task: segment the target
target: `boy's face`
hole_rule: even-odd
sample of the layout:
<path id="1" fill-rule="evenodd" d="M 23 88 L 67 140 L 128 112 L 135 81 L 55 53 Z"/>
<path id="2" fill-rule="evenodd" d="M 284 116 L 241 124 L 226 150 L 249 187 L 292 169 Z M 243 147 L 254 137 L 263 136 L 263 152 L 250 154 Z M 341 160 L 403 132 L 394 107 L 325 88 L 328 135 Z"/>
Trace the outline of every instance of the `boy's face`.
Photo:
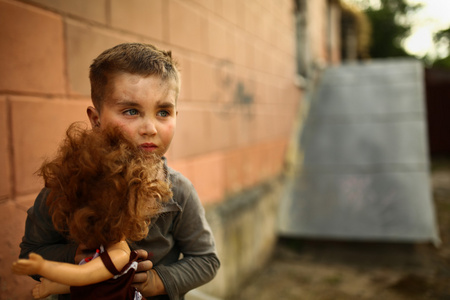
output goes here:
<path id="1" fill-rule="evenodd" d="M 149 76 L 145 77 L 128 73 L 119 73 L 109 77 L 109 82 L 106 88 L 104 100 L 100 113 L 93 107 L 88 107 L 88 115 L 93 127 L 106 128 L 112 126 L 121 128 L 124 134 L 131 139 L 134 143 L 145 151 L 152 152 L 160 156 L 164 155 L 170 145 L 175 132 L 177 112 L 176 103 L 178 92 L 178 87 L 175 80 L 169 80 L 163 81 L 157 76 Z"/>

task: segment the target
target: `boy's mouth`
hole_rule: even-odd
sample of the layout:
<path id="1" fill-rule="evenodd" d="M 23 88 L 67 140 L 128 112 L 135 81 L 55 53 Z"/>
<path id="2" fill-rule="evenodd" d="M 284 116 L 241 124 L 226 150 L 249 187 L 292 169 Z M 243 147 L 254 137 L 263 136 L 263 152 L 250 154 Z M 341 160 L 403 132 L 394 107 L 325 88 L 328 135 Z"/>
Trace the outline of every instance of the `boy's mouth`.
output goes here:
<path id="1" fill-rule="evenodd" d="M 145 144 L 141 144 L 140 147 L 143 150 L 147 152 L 152 152 L 156 150 L 158 148 L 157 145 L 156 145 L 152 143 L 143 143 Z"/>

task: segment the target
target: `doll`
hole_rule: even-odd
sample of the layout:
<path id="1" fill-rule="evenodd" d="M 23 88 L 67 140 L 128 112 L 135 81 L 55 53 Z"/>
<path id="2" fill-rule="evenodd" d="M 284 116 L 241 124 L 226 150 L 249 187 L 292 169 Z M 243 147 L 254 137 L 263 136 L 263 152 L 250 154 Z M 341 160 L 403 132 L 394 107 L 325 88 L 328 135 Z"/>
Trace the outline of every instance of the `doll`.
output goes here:
<path id="1" fill-rule="evenodd" d="M 28 259 L 20 259 L 13 263 L 13 272 L 18 274 L 43 276 L 33 290 L 33 297 L 42 298 L 52 294 L 71 293 L 71 299 L 141 299 L 140 293 L 131 286 L 132 281 L 137 265 L 137 254 L 130 249 L 128 243 L 143 239 L 147 234 L 152 217 L 156 215 L 163 202 L 168 200 L 172 195 L 169 185 L 166 181 L 161 159 L 140 149 L 127 140 L 117 128 L 102 131 L 85 129 L 75 122 L 67 129 L 66 137 L 54 159 L 43 163 L 38 173 L 44 179 L 45 187 L 50 190 L 47 202 L 54 227 L 72 241 L 89 249 L 98 249 L 93 258 L 84 260 L 79 265 L 45 260 L 39 254 L 31 253 Z"/>

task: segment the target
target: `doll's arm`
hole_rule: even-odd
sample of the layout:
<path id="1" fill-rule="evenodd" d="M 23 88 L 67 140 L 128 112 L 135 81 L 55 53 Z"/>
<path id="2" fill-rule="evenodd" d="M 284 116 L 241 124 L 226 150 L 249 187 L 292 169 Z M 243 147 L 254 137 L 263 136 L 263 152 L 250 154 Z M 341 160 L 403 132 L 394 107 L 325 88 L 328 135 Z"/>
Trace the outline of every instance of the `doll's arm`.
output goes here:
<path id="1" fill-rule="evenodd" d="M 41 277 L 40 282 L 35 285 L 32 291 L 32 294 L 35 299 L 41 299 L 53 294 L 69 294 L 70 292 L 70 286 L 68 285 L 61 284 L 47 279 L 43 277 Z"/>
<path id="2" fill-rule="evenodd" d="M 18 274 L 29 275 L 38 274 L 46 278 L 59 283 L 72 286 L 82 286 L 97 283 L 112 278 L 113 276 L 104 265 L 102 259 L 95 259 L 83 265 L 77 265 L 66 263 L 56 262 L 43 259 L 39 254 L 31 253 L 28 260 L 26 259 L 20 259 L 13 264 L 13 272 Z M 116 269 L 121 270 L 129 260 L 129 250 L 127 251 L 123 246 L 123 244 L 118 246 L 118 244 L 124 243 L 127 248 L 126 242 L 122 241 L 108 249 L 108 253 Z"/>

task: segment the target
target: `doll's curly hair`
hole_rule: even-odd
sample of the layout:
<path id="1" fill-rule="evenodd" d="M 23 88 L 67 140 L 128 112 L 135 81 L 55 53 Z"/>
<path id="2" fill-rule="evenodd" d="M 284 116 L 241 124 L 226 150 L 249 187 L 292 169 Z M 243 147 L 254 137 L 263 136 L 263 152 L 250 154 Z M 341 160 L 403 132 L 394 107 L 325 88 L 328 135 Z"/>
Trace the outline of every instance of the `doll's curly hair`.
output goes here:
<path id="1" fill-rule="evenodd" d="M 168 200 L 172 195 L 162 164 L 162 160 L 156 156 L 145 153 L 126 139 L 119 129 L 95 130 L 88 130 L 79 123 L 74 123 L 67 130 L 66 137 L 60 147 L 55 158 L 49 161 L 44 161 L 38 173 L 45 180 L 45 186 L 51 190 L 47 201 L 55 228 L 77 243 L 82 244 L 93 250 L 101 245 L 107 246 L 118 242 L 124 238 L 128 241 L 139 241 L 147 236 L 152 217 L 157 213 L 163 202 Z"/>

